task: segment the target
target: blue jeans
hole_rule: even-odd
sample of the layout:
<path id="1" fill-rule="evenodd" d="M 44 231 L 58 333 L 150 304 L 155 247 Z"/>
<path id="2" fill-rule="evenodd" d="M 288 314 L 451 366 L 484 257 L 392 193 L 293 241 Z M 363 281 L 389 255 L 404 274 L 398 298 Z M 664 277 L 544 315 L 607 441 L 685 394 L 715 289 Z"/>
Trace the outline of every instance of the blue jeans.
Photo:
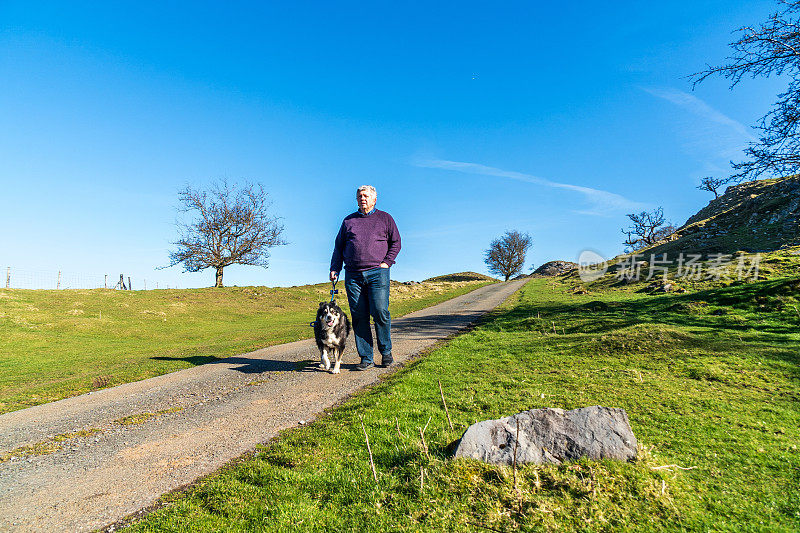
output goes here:
<path id="1" fill-rule="evenodd" d="M 390 281 L 390 269 L 377 267 L 363 272 L 345 272 L 345 286 L 351 313 L 352 323 L 356 341 L 356 347 L 362 362 L 373 363 L 373 342 L 370 324 L 370 315 L 373 320 L 377 338 L 378 349 L 383 356 L 391 355 L 392 346 L 390 333 L 391 319 L 388 308 Z"/>

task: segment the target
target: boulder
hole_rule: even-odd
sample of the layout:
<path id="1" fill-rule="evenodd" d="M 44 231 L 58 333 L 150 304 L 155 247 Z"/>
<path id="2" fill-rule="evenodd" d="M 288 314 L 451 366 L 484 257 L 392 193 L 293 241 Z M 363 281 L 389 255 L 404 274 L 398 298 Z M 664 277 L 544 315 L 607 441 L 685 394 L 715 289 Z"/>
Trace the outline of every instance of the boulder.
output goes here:
<path id="1" fill-rule="evenodd" d="M 673 291 L 675 286 L 671 283 L 665 283 L 659 287 L 655 292 L 659 292 L 668 293 Z"/>
<path id="2" fill-rule="evenodd" d="M 634 461 L 637 456 L 637 441 L 631 429 L 625 409 L 591 406 L 568 411 L 556 408 L 534 409 L 501 419 L 478 422 L 467 429 L 456 447 L 454 457 L 475 458 L 489 463 L 512 465 L 518 424 L 519 426 L 519 440 L 517 446 L 517 463 L 560 463 L 587 457 L 593 460 L 608 459 L 623 461 Z"/>
<path id="3" fill-rule="evenodd" d="M 667 293 L 672 292 L 676 290 L 676 286 L 672 282 L 660 280 L 654 282 L 647 286 L 645 290 L 654 293 Z"/>

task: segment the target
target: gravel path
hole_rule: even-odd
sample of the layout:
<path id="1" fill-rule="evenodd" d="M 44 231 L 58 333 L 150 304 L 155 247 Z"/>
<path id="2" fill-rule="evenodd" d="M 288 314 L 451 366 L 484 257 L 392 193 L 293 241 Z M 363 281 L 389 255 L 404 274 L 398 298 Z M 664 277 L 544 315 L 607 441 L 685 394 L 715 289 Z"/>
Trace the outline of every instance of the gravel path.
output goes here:
<path id="1" fill-rule="evenodd" d="M 83 431 L 93 432 L 59 441 L 60 449 L 48 454 L 12 459 L 0 464 L 0 531 L 81 531 L 101 528 L 154 503 L 162 494 L 196 480 L 277 435 L 278 431 L 311 421 L 323 411 L 359 389 L 377 382 L 378 376 L 392 369 L 375 368 L 365 372 L 352 371 L 358 361 L 351 337 L 340 375 L 335 376 L 316 369 L 318 352 L 312 339 L 275 346 L 164 375 L 14 412 L 0 416 L 0 456 L 17 448 L 51 442 L 55 436 Z M 454 299 L 392 321 L 394 360 L 402 363 L 438 341 L 468 326 L 484 313 L 496 307 L 526 282 L 522 280 L 489 285 Z"/>

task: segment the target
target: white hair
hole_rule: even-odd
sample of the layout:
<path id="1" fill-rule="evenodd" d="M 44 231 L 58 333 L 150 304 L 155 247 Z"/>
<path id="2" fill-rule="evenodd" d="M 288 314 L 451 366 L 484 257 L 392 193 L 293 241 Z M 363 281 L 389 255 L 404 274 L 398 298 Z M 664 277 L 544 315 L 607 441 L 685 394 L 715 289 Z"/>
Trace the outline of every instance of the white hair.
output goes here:
<path id="1" fill-rule="evenodd" d="M 377 193 L 375 187 L 374 187 L 370 185 L 363 185 L 359 187 L 358 187 L 356 192 L 357 196 L 361 191 L 365 190 L 369 192 L 376 198 L 377 198 Z"/>

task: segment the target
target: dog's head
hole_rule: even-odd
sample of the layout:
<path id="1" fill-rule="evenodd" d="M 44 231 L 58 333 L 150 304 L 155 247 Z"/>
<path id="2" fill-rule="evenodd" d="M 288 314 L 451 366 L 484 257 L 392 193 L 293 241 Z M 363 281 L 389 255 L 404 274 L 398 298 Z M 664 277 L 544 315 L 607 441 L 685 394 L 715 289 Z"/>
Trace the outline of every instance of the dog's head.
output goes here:
<path id="1" fill-rule="evenodd" d="M 335 302 L 321 302 L 317 314 L 317 319 L 323 328 L 334 328 L 342 319 L 342 310 L 337 306 Z"/>

